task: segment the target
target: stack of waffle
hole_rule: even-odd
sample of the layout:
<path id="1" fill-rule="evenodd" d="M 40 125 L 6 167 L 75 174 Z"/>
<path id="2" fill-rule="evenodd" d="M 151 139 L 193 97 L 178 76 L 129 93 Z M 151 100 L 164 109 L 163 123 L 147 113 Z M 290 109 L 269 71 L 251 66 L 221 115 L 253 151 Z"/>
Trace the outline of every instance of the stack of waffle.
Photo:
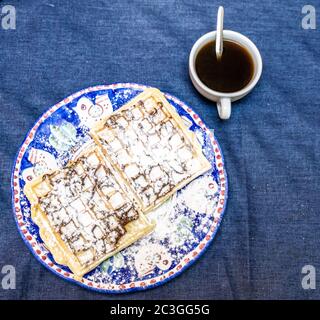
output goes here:
<path id="1" fill-rule="evenodd" d="M 78 157 L 76 161 L 70 163 L 63 169 L 44 175 L 26 185 L 25 192 L 31 203 L 33 220 L 38 224 L 42 238 L 57 262 L 68 266 L 76 276 L 81 276 L 94 268 L 104 260 L 150 232 L 154 227 L 145 214 L 161 204 L 175 192 L 200 175 L 210 169 L 210 164 L 202 153 L 201 147 L 193 135 L 185 126 L 179 116 L 158 89 L 148 89 L 94 127 L 90 133 L 96 144 Z"/>

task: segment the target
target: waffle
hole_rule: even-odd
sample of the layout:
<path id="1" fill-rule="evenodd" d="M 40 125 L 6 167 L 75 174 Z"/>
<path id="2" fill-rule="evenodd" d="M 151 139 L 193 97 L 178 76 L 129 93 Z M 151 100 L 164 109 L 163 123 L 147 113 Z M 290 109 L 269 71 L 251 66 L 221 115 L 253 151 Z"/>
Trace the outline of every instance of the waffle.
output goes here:
<path id="1" fill-rule="evenodd" d="M 80 277 L 91 270 L 103 261 L 129 245 L 151 231 L 154 227 L 139 209 L 135 202 L 134 198 L 118 176 L 105 160 L 103 155 L 96 146 L 82 153 L 78 159 L 70 163 L 64 169 L 51 172 L 40 177 L 26 185 L 24 190 L 31 204 L 32 216 L 33 221 L 39 226 L 41 237 L 48 249 L 59 264 L 67 265 L 75 275 Z"/>
<path id="2" fill-rule="evenodd" d="M 91 136 L 102 149 L 106 156 L 130 188 L 142 211 L 146 213 L 154 209 L 166 200 L 175 192 L 187 184 L 192 180 L 210 169 L 211 165 L 204 156 L 200 145 L 193 133 L 186 128 L 181 118 L 159 90 L 151 88 L 146 90 L 115 112 L 97 124 L 90 132 Z"/>

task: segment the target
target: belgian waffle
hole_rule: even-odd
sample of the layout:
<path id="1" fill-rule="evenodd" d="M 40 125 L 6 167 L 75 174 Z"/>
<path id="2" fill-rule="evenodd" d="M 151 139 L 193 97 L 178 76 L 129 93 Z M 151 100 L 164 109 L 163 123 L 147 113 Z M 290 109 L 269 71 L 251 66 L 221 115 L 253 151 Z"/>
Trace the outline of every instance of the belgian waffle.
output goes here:
<path id="1" fill-rule="evenodd" d="M 117 111 L 100 122 L 89 132 L 97 144 L 73 160 L 63 169 L 50 172 L 33 180 L 25 186 L 24 191 L 31 204 L 32 219 L 39 227 L 40 234 L 45 244 L 58 263 L 68 266 L 75 275 L 79 277 L 88 272 L 108 258 L 153 230 L 154 226 L 144 214 L 161 204 L 175 192 L 203 173 L 210 169 L 211 165 L 202 153 L 201 147 L 193 133 L 186 128 L 182 120 L 158 89 L 147 89 Z"/>
<path id="2" fill-rule="evenodd" d="M 162 203 L 174 193 L 192 180 L 210 169 L 211 165 L 204 156 L 200 145 L 193 133 L 186 128 L 181 118 L 159 90 L 151 88 L 146 90 L 111 115 L 101 121 L 91 130 L 90 134 L 103 151 L 106 156 L 129 186 L 144 213 L 148 212 Z"/>
<path id="3" fill-rule="evenodd" d="M 129 191 L 105 159 L 103 155 L 96 146 L 86 151 L 75 161 L 71 162 L 64 169 L 48 173 L 26 185 L 24 190 L 31 204 L 32 218 L 39 227 L 41 238 L 58 263 L 68 266 L 76 276 L 81 276 L 91 270 L 103 261 L 129 245 L 151 231 L 154 227 L 139 209 Z"/>

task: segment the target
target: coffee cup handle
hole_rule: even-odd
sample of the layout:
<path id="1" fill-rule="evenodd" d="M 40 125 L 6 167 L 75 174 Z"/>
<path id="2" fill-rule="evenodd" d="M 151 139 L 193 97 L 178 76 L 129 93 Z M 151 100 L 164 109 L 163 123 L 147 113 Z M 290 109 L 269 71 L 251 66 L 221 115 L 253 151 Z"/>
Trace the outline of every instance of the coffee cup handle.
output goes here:
<path id="1" fill-rule="evenodd" d="M 232 99 L 223 97 L 224 98 L 220 98 L 217 102 L 217 107 L 219 116 L 222 120 L 226 120 L 230 118 L 231 112 L 231 100 Z"/>

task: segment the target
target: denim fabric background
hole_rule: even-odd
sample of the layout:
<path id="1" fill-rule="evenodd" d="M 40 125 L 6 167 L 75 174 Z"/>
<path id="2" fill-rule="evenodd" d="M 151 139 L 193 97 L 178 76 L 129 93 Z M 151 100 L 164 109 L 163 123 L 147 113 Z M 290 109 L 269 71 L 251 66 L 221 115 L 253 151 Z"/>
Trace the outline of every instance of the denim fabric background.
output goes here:
<path id="1" fill-rule="evenodd" d="M 312 264 L 320 271 L 320 156 L 320 101 L 320 30 L 305 30 L 301 29 L 301 10 L 304 4 L 312 4 L 317 8 L 319 26 L 320 1 L 293 0 L 287 1 L 231 1 L 109 0 L 83 1 L 44 0 L 12 1 L 0 1 L 0 8 L 6 4 L 15 5 L 17 12 L 16 30 L 0 30 L 0 157 L 1 173 L 0 196 L 0 268 L 8 263 L 16 267 L 17 290 L 0 290 L 1 299 L 72 299 L 165 299 L 237 299 L 320 298 L 320 286 L 315 290 L 303 290 L 301 286 L 301 268 L 306 264 Z M 155 86 L 178 97 L 192 106 L 195 110 L 215 132 L 224 153 L 229 180 L 229 201 L 221 227 L 210 248 L 200 260 L 180 276 L 161 287 L 143 292 L 112 296 L 91 292 L 62 280 L 43 267 L 28 250 L 17 231 L 11 207 L 10 174 L 15 155 L 25 135 L 35 121 L 47 108 L 80 89 L 99 84 L 109 84 L 116 82 L 133 82 Z M 264 63 L 262 78 L 253 93 L 234 105 L 231 119 L 225 122 L 219 121 L 214 104 L 204 99 L 195 91 L 188 77 L 188 54 L 196 39 L 215 27 L 215 16 L 220 3 L 225 6 L 225 28 L 238 31 L 250 37 L 261 51 Z"/>

